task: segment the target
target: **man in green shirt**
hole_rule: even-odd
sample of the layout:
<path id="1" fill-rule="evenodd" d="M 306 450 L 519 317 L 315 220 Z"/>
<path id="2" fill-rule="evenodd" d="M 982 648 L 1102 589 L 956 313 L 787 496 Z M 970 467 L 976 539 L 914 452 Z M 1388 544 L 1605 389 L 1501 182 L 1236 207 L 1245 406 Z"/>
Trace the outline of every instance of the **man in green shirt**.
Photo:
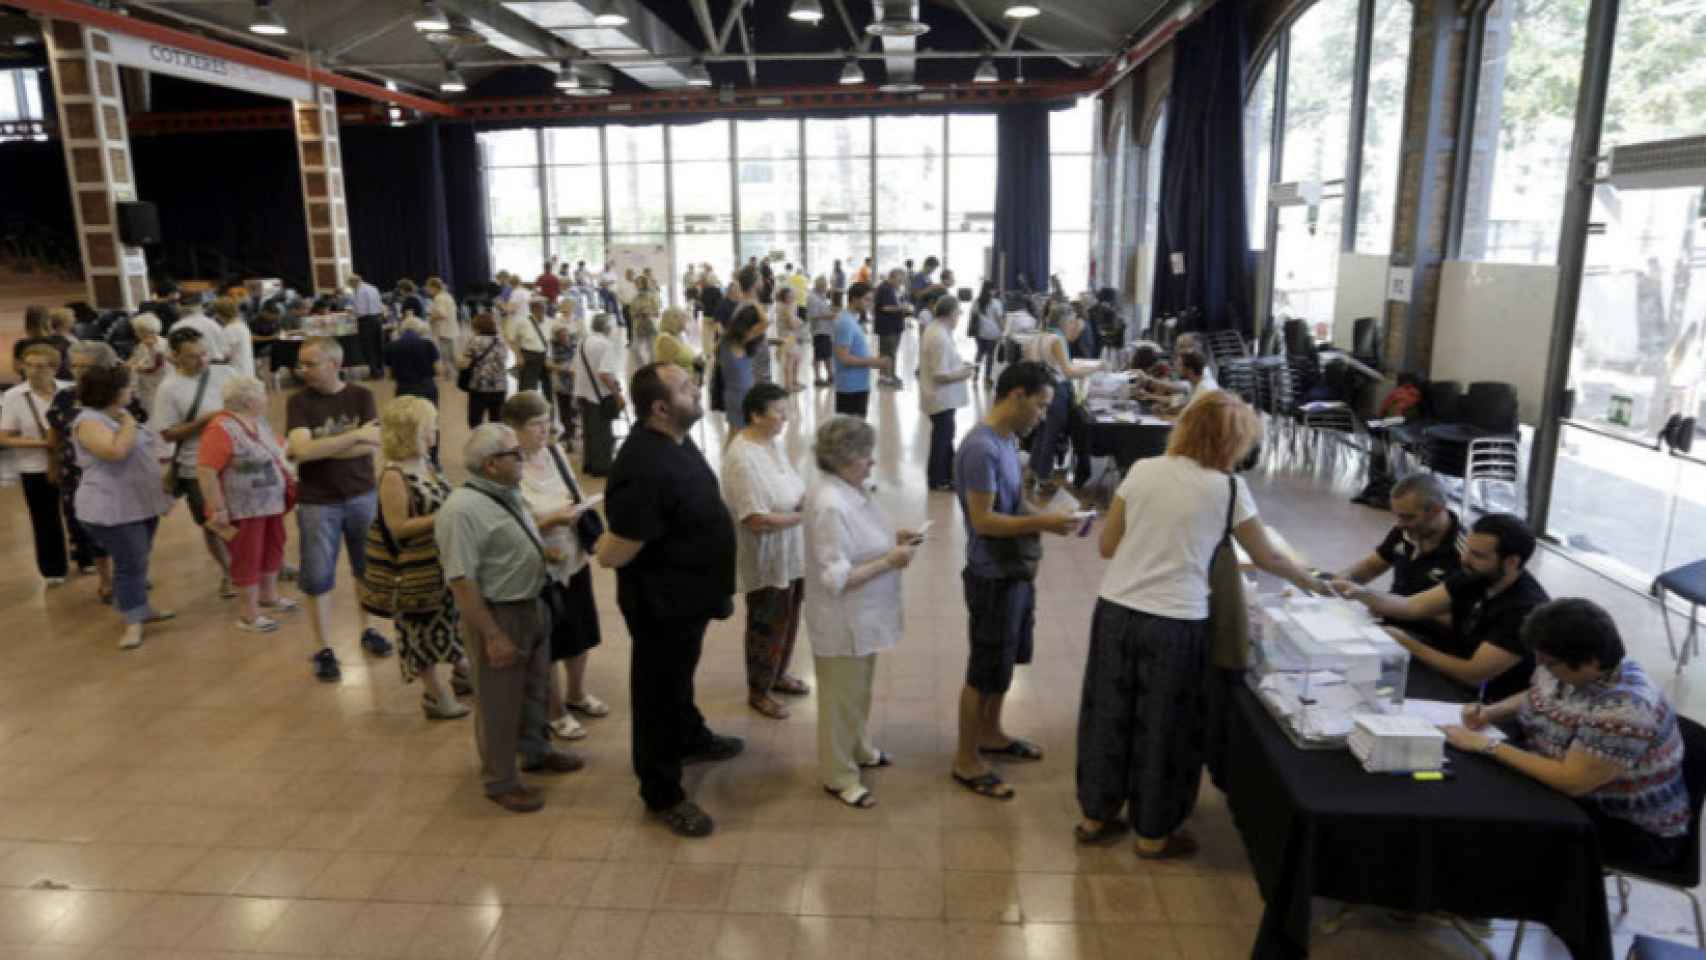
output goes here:
<path id="1" fill-rule="evenodd" d="M 472 662 L 477 704 L 476 733 L 486 796 L 511 812 L 534 812 L 545 804 L 541 793 L 522 784 L 517 771 L 517 753 L 523 757 L 520 770 L 549 774 L 571 773 L 585 764 L 579 756 L 553 749 L 545 735 L 549 684 L 549 615 L 539 596 L 546 583 L 545 565 L 550 558 L 518 492 L 522 469 L 522 452 L 513 430 L 501 424 L 483 424 L 471 434 L 463 450 L 470 480 L 447 499 L 435 518 L 434 530 L 444 576 L 460 612 L 464 644 Z"/>

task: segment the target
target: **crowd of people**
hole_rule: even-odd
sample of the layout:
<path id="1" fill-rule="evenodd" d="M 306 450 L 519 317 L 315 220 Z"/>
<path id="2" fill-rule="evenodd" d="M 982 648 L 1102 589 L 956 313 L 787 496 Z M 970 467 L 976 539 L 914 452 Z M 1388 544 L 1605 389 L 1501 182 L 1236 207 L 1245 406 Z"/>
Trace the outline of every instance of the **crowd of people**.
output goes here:
<path id="1" fill-rule="evenodd" d="M 348 376 L 341 341 L 317 336 L 302 342 L 281 430 L 271 425 L 254 310 L 231 296 L 132 319 L 137 341 L 124 362 L 104 343 L 71 340 L 63 316 L 31 311 L 17 359 L 22 382 L 0 397 L 0 446 L 12 448 L 44 580 L 59 587 L 75 562 L 122 619 L 119 647 L 138 648 L 149 626 L 174 616 L 150 602 L 149 561 L 161 517 L 184 499 L 243 632 L 275 633 L 286 616 L 305 611 L 314 676 L 330 683 L 342 675 L 330 608 L 341 555 L 355 586 L 360 647 L 374 657 L 396 653 L 403 682 L 421 681 L 424 717 L 445 722 L 473 715 L 485 795 L 510 812 L 539 810 L 545 799 L 521 774 L 572 774 L 586 762 L 567 747 L 611 708 L 587 688 L 588 661 L 606 629 L 593 599 L 595 567 L 614 571 L 618 609 L 629 637 L 632 762 L 644 806 L 681 837 L 707 836 L 715 822 L 684 790 L 683 765 L 736 757 L 744 741 L 712 730 L 695 704 L 694 680 L 709 625 L 745 605 L 744 662 L 750 708 L 777 720 L 815 690 L 820 784 L 836 801 L 864 810 L 878 803 L 869 771 L 901 762 L 875 744 L 869 724 L 878 655 L 904 642 L 905 581 L 926 532 L 895 527 L 871 491 L 877 436 L 867 417 L 871 387 L 898 388 L 899 337 L 917 324 L 919 408 L 929 421 L 928 488 L 953 495 L 966 540 L 961 582 L 969 633 L 954 752 L 941 760 L 954 784 L 998 802 L 1015 796 L 1003 765 L 1042 760 L 1048 747 L 1008 727 L 1003 704 L 1019 667 L 1032 662 L 1045 538 L 1089 529 L 1079 511 L 1054 505 L 1057 437 L 1070 437 L 1080 487 L 1091 459 L 1072 417 L 1084 318 L 1063 299 L 1011 315 L 988 284 L 972 299 L 932 256 L 918 273 L 896 268 L 872 288 L 873 264 L 816 278 L 751 261 L 723 287 L 708 264 L 683 276 L 689 306 L 664 309 L 648 272 L 603 279 L 551 262 L 532 285 L 503 272 L 491 297 L 463 313 L 438 278 L 401 290 L 395 337 L 374 347 L 397 386 L 388 402 Z M 1308 569 L 1271 541 L 1240 470 L 1263 430 L 1255 410 L 1217 386 L 1198 346 L 1181 337 L 1176 380 L 1152 350 L 1134 360 L 1145 395 L 1182 401 L 1165 455 L 1137 461 L 1120 481 L 1100 522 L 1102 573 L 1082 686 L 1075 760 L 1082 844 L 1131 833 L 1140 858 L 1188 857 L 1197 845 L 1186 828 L 1214 742 L 1216 693 L 1207 655 L 1211 564 L 1229 539 L 1293 590 L 1358 600 L 1382 620 L 1416 661 L 1476 695 L 1447 737 L 1584 801 L 1606 844 L 1658 864 L 1677 858 L 1689 815 L 1675 715 L 1600 609 L 1584 599 L 1552 601 L 1528 568 L 1536 540 L 1518 517 L 1492 513 L 1462 525 L 1432 475 L 1408 476 L 1392 490 L 1393 531 L 1373 552 L 1334 575 Z M 834 401 L 812 438 L 813 471 L 792 462 L 782 444 L 805 364 Z M 469 402 L 464 484 L 452 485 L 439 460 L 439 383 L 452 375 Z M 693 437 L 708 401 L 726 417 L 726 445 L 708 454 Z M 961 438 L 954 419 L 979 381 L 988 387 L 983 417 Z M 359 278 L 346 298 L 357 318 L 381 316 L 385 306 Z M 1523 747 L 1487 738 L 1482 729 L 1508 720 L 1529 734 Z M 287 514 L 295 512 L 300 569 L 286 567 Z M 808 679 L 792 671 L 802 626 L 814 669 Z M 994 356 L 1018 331 L 1029 335 L 1023 357 Z M 978 348 L 970 362 L 959 354 L 962 321 Z M 602 512 L 580 478 L 604 479 Z M 303 603 L 280 592 L 294 574 Z M 1367 586 L 1391 571 L 1390 593 Z M 612 426 L 633 421 L 620 445 Z"/>

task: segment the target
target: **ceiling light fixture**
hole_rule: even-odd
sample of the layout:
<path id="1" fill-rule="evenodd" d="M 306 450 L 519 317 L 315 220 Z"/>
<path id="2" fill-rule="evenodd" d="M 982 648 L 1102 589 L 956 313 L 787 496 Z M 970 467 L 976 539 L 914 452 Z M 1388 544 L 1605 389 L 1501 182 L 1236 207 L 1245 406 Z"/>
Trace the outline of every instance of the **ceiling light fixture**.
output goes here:
<path id="1" fill-rule="evenodd" d="M 992 59 L 986 56 L 979 63 L 971 80 L 975 83 L 994 83 L 999 81 L 1000 77 Z"/>
<path id="2" fill-rule="evenodd" d="M 856 58 L 849 57 L 844 66 L 839 79 L 840 85 L 858 85 L 866 82 L 866 77 L 861 66 Z"/>
<path id="3" fill-rule="evenodd" d="M 425 33 L 438 32 L 444 32 L 450 30 L 450 22 L 436 0 L 424 0 L 414 21 L 414 26 L 417 31 Z"/>
<path id="4" fill-rule="evenodd" d="M 824 11 L 820 0 L 793 0 L 788 16 L 791 20 L 817 25 L 824 17 Z"/>
<path id="5" fill-rule="evenodd" d="M 288 34 L 288 29 L 276 11 L 271 8 L 271 0 L 256 0 L 254 11 L 248 29 L 254 34 L 266 36 L 283 36 Z"/>
<path id="6" fill-rule="evenodd" d="M 1040 7 L 1035 4 L 1021 1 L 1019 2 L 1010 2 L 1004 12 L 1004 17 L 1008 19 L 1019 20 L 1029 19 L 1038 16 L 1041 12 Z"/>
<path id="7" fill-rule="evenodd" d="M 692 87 L 712 87 L 712 79 L 703 61 L 696 59 L 691 63 L 687 72 L 687 84 Z"/>
<path id="8" fill-rule="evenodd" d="M 439 84 L 439 91 L 447 93 L 461 93 L 466 92 L 467 88 L 465 81 L 457 68 L 453 65 L 447 65 L 444 75 Z"/>
<path id="9" fill-rule="evenodd" d="M 618 27 L 626 25 L 629 21 L 628 16 L 617 7 L 617 0 L 604 0 L 598 7 L 593 19 L 594 25 L 602 27 Z"/>
<path id="10" fill-rule="evenodd" d="M 561 61 L 559 71 L 553 85 L 560 90 L 569 91 L 578 87 L 580 82 L 576 67 L 571 60 L 565 59 Z"/>

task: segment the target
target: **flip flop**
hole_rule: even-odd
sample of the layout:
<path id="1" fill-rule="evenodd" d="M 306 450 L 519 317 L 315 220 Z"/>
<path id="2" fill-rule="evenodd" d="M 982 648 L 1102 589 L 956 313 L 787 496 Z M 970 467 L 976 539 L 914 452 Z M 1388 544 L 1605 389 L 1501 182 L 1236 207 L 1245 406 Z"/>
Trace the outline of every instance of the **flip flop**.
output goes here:
<path id="1" fill-rule="evenodd" d="M 879 750 L 875 760 L 868 762 L 862 762 L 857 764 L 862 768 L 870 769 L 872 768 L 887 767 L 893 765 L 891 756 Z"/>
<path id="2" fill-rule="evenodd" d="M 966 777 L 955 772 L 951 773 L 954 781 L 974 793 L 997 800 L 1011 800 L 1016 794 L 993 769 L 977 777 Z M 1007 793 L 1000 792 L 1002 787 L 1007 787 Z"/>
<path id="3" fill-rule="evenodd" d="M 1122 834 L 1128 829 L 1125 822 L 1116 818 L 1101 822 L 1101 826 L 1093 830 L 1086 829 L 1083 821 L 1075 825 L 1073 831 L 1076 841 L 1082 845 L 1099 845 Z"/>
<path id="4" fill-rule="evenodd" d="M 1184 829 L 1168 835 L 1162 848 L 1153 852 L 1146 852 L 1141 849 L 1135 851 L 1137 856 L 1142 859 L 1153 860 L 1189 858 L 1198 852 L 1199 846 L 1193 835 Z"/>
<path id="5" fill-rule="evenodd" d="M 774 692 L 791 696 L 801 696 L 808 695 L 812 689 L 803 681 L 793 676 L 785 676 L 771 687 Z"/>
<path id="6" fill-rule="evenodd" d="M 1002 747 L 978 747 L 979 755 L 1001 757 L 1018 760 L 1037 761 L 1043 759 L 1043 750 L 1035 744 L 1020 738 L 1013 738 L 1009 743 Z"/>
<path id="7" fill-rule="evenodd" d="M 837 791 L 827 786 L 823 787 L 825 792 L 848 806 L 860 809 L 868 809 L 876 805 L 876 799 L 868 789 L 861 784 L 856 784 L 843 791 Z"/>

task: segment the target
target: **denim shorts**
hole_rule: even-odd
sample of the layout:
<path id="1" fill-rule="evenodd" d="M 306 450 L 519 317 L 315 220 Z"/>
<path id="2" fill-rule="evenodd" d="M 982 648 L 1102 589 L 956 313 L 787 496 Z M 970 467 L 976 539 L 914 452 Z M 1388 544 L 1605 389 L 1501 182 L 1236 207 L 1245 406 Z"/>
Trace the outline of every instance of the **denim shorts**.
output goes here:
<path id="1" fill-rule="evenodd" d="M 989 695 L 1005 694 L 1011 686 L 1015 665 L 1031 663 L 1033 651 L 1035 584 L 1030 580 L 988 578 L 973 573 L 968 569 L 962 571 L 970 640 L 966 685 L 981 693 Z"/>
<path id="2" fill-rule="evenodd" d="M 377 491 L 372 491 L 337 503 L 329 504 L 298 504 L 297 511 L 299 526 L 301 562 L 298 583 L 302 592 L 311 596 L 319 596 L 331 591 L 335 582 L 335 568 L 340 541 L 345 546 L 351 571 L 358 579 L 364 571 L 366 534 L 375 517 L 377 508 Z"/>

